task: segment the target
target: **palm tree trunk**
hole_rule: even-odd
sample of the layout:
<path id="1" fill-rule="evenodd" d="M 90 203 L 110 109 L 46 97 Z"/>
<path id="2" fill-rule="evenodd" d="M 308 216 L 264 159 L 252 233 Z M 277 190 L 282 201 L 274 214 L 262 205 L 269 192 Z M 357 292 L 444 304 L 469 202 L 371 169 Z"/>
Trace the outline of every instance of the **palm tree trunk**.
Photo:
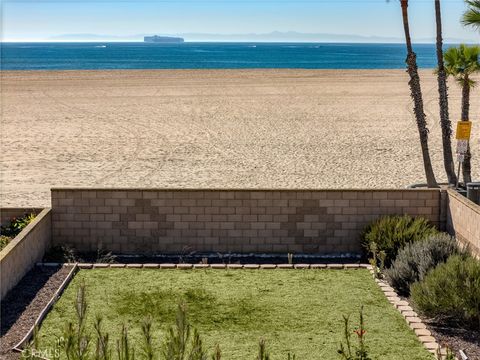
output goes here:
<path id="1" fill-rule="evenodd" d="M 444 166 L 449 184 L 456 184 L 457 180 L 453 158 L 451 141 L 452 131 L 452 126 L 449 117 L 448 97 L 447 78 L 446 71 L 444 65 L 443 50 L 442 27 L 442 22 L 440 0 L 435 0 L 436 30 L 437 34 L 436 39 L 436 48 L 438 67 L 438 73 L 437 75 L 438 83 L 440 114 L 440 121 L 442 132 L 442 137 L 444 161 Z"/>
<path id="2" fill-rule="evenodd" d="M 461 121 L 469 121 L 470 99 L 470 80 L 468 75 L 466 75 L 463 81 L 462 94 L 462 106 Z M 467 183 L 472 182 L 471 173 L 471 156 L 470 147 L 468 146 L 464 161 L 462 166 L 462 170 L 464 181 L 465 187 Z"/>
<path id="3" fill-rule="evenodd" d="M 410 77 L 409 85 L 411 92 L 411 96 L 414 102 L 414 111 L 418 128 L 423 159 L 424 166 L 428 187 L 438 187 L 433 170 L 428 145 L 428 131 L 424 109 L 423 98 L 421 88 L 420 79 L 418 73 L 418 68 L 416 58 L 416 54 L 414 53 L 411 41 L 408 16 L 408 0 L 400 0 L 401 4 L 403 21 L 408 55 L 406 61 L 407 67 L 407 71 Z"/>

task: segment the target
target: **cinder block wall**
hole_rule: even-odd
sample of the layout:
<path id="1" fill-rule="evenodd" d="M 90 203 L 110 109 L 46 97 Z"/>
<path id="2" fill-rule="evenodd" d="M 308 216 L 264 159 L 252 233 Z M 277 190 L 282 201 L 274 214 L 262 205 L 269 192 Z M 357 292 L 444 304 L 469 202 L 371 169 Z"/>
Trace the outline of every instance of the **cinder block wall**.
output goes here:
<path id="1" fill-rule="evenodd" d="M 440 218 L 440 190 L 362 190 L 339 191 L 319 190 L 205 190 L 59 189 L 52 189 L 52 239 L 54 244 L 67 244 L 81 251 L 95 251 L 100 248 L 119 253 L 158 253 L 188 251 L 238 252 L 355 253 L 360 252 L 359 233 L 369 223 L 383 214 L 407 214 L 426 217 L 438 225 Z"/>
<path id="2" fill-rule="evenodd" d="M 448 232 L 455 236 L 459 242 L 468 245 L 475 254 L 480 258 L 480 206 L 468 200 L 468 199 L 454 191 L 450 189 L 447 192 L 447 199 L 448 204 L 447 209 L 447 228 Z"/>
<path id="3" fill-rule="evenodd" d="M 22 278 L 37 262 L 41 261 L 46 251 L 50 245 L 51 237 L 51 214 L 50 209 L 43 209 L 37 216 L 24 230 L 0 252 L 0 299 L 2 299 Z"/>

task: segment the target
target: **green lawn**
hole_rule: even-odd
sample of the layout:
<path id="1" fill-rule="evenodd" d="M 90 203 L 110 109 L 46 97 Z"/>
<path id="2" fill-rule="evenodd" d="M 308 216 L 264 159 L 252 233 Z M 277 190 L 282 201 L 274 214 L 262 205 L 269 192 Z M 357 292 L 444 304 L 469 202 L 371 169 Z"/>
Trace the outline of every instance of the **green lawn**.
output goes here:
<path id="1" fill-rule="evenodd" d="M 133 343 L 138 343 L 140 338 L 140 324 L 145 315 L 153 316 L 157 343 L 161 342 L 163 331 L 174 322 L 177 305 L 183 299 L 187 304 L 190 321 L 199 331 L 207 347 L 211 350 L 217 342 L 222 350 L 222 359 L 255 359 L 259 338 L 265 338 L 273 360 L 286 359 L 288 351 L 295 353 L 298 360 L 338 359 L 337 350 L 343 334 L 343 314 L 351 314 L 354 325 L 358 322 L 358 310 L 364 305 L 367 333 L 367 343 L 373 359 L 390 360 L 433 359 L 418 341 L 401 316 L 387 301 L 367 270 L 188 270 L 98 269 L 80 271 L 45 320 L 39 332 L 41 348 L 49 346 L 60 335 L 66 321 L 75 318 L 73 303 L 78 285 L 84 278 L 87 288 L 89 325 L 97 313 L 104 317 L 105 329 L 109 331 L 114 342 L 122 323 L 127 323 Z"/>

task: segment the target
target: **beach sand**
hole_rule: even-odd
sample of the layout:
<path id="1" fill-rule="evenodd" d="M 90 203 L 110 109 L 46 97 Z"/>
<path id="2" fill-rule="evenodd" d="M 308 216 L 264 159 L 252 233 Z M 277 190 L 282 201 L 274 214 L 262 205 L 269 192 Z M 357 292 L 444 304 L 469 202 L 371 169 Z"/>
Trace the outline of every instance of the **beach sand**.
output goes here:
<path id="1" fill-rule="evenodd" d="M 425 180 L 417 131 L 409 95 L 407 73 L 399 70 L 331 70 L 228 70 L 130 71 L 2 71 L 1 76 L 2 121 L 1 128 L 1 206 L 50 206 L 50 187 L 261 188 L 397 188 Z M 431 154 L 438 180 L 445 181 L 441 145 L 441 130 L 439 126 L 436 79 L 431 70 L 423 70 L 421 75 L 430 132 Z M 459 120 L 461 91 L 453 81 L 450 85 L 451 120 Z M 475 178 L 480 178 L 480 125 L 475 125 L 473 142 Z M 480 99 L 476 89 L 472 95 L 472 120 L 476 121 L 480 113 Z"/>

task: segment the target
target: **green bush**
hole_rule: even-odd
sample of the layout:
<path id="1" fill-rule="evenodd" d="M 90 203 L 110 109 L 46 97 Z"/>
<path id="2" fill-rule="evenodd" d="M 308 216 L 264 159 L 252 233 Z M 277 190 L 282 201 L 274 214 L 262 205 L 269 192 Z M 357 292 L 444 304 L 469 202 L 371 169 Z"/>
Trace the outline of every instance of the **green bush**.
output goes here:
<path id="1" fill-rule="evenodd" d="M 459 253 L 459 249 L 454 238 L 447 234 L 442 233 L 435 235 L 428 236 L 424 241 L 415 242 L 407 244 L 399 252 L 391 267 L 384 272 L 387 280 L 393 288 L 395 288 L 400 295 L 408 296 L 410 292 L 410 285 L 424 278 L 428 271 L 434 268 L 439 264 L 445 262 L 451 255 Z"/>
<path id="2" fill-rule="evenodd" d="M 32 213 L 30 214 L 25 214 L 24 216 L 17 218 L 15 217 L 11 218 L 9 224 L 0 227 L 0 235 L 1 235 L 13 238 L 17 235 L 32 221 L 33 221 L 36 215 Z"/>
<path id="3" fill-rule="evenodd" d="M 388 267 L 395 258 L 399 250 L 409 243 L 422 240 L 428 236 L 433 235 L 438 233 L 434 226 L 429 223 L 425 218 L 413 218 L 407 215 L 400 216 L 396 215 L 383 217 L 366 227 L 362 235 L 362 244 L 367 256 L 371 254 L 374 247 L 378 253 L 383 254 L 384 260 L 384 265 Z"/>
<path id="4" fill-rule="evenodd" d="M 441 264 L 426 275 L 423 281 L 413 284 L 411 288 L 411 295 L 413 302 L 420 312 L 430 317 L 438 318 L 442 318 L 453 321 L 457 321 L 480 328 L 480 261 L 471 256 L 467 256 L 454 255 L 449 258 L 446 263 Z"/>
<path id="5" fill-rule="evenodd" d="M 1 235 L 0 236 L 0 251 L 4 249 L 2 248 L 5 248 L 12 239 L 12 238 L 7 236 Z"/>

